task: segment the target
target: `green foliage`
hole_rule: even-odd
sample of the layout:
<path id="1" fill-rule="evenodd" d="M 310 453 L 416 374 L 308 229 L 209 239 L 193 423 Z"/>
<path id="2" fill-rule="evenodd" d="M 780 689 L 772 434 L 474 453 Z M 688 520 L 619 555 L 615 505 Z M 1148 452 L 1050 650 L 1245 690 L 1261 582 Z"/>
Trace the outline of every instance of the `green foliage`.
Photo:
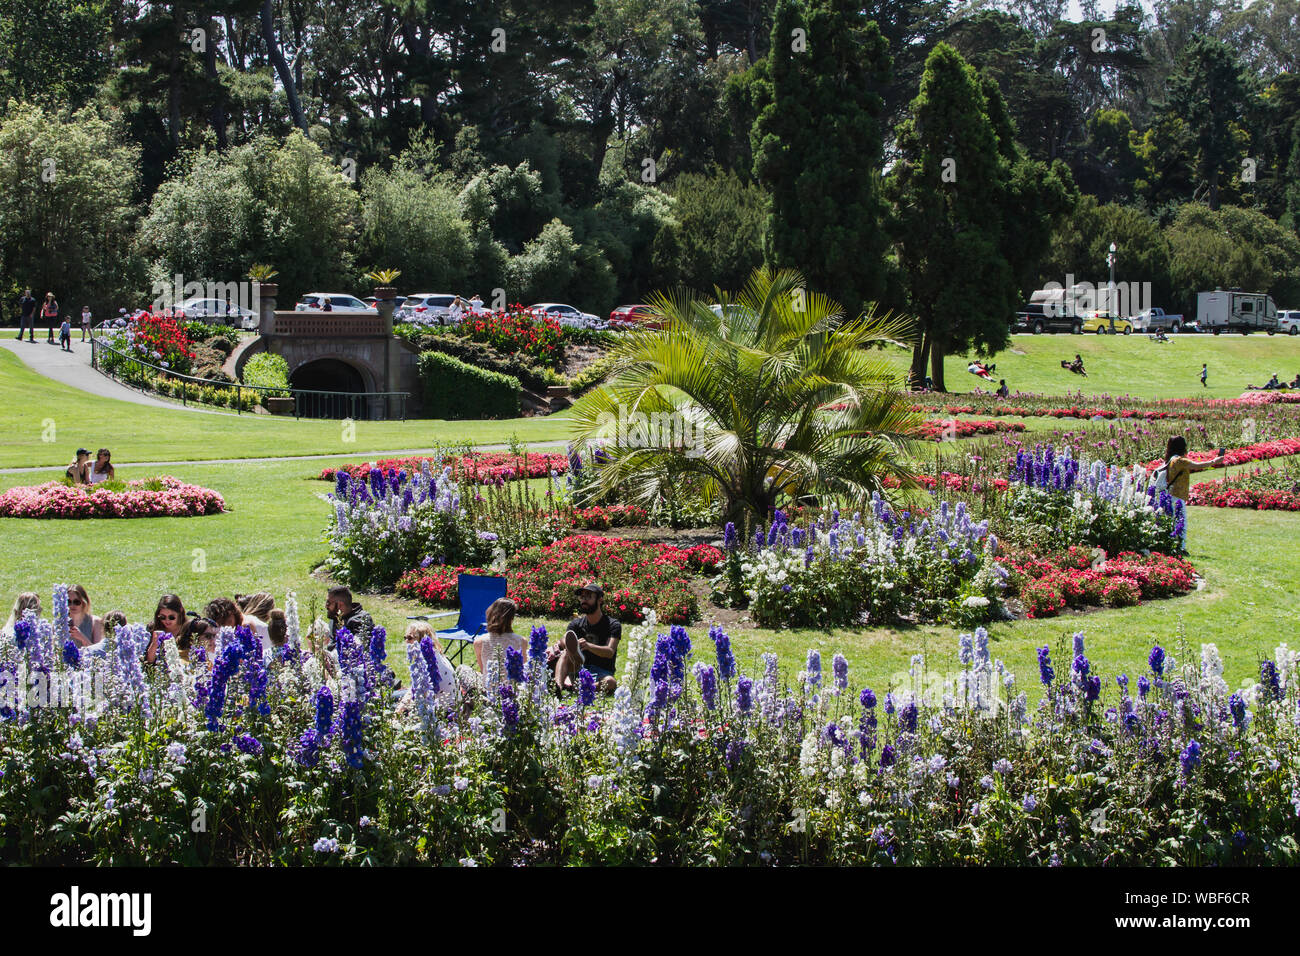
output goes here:
<path id="1" fill-rule="evenodd" d="M 0 124 L 0 290 L 7 308 L 28 285 L 39 302 L 47 291 L 55 292 L 62 314 L 75 316 L 86 303 L 98 317 L 114 314 L 118 301 L 138 286 L 144 274 L 139 261 L 127 251 L 136 215 L 135 199 L 140 151 L 128 142 L 116 115 L 87 107 L 75 113 L 47 111 L 35 105 L 13 104 Z"/>
<path id="2" fill-rule="evenodd" d="M 352 276 L 352 236 L 357 204 L 355 194 L 328 156 L 299 133 L 292 133 L 280 144 L 265 135 L 222 153 L 204 150 L 194 155 L 182 173 L 159 188 L 140 230 L 138 242 L 156 277 L 165 279 L 175 274 L 224 282 L 247 274 L 253 264 L 271 262 L 279 269 L 280 300 L 287 301 L 318 288 L 338 288 L 348 285 Z"/>
<path id="3" fill-rule="evenodd" d="M 0 105 L 12 100 L 39 103 L 49 106 L 78 109 L 88 101 L 102 78 L 109 60 L 106 39 L 109 28 L 109 5 L 98 0 L 0 0 Z"/>
<path id="4" fill-rule="evenodd" d="M 428 351 L 420 354 L 419 371 L 424 384 L 425 414 L 432 417 L 455 419 L 468 418 L 481 419 L 518 417 L 520 409 L 520 381 L 510 376 L 477 368 L 441 352 Z"/>
<path id="5" fill-rule="evenodd" d="M 1167 233 L 1170 246 L 1170 278 L 1175 302 L 1186 303 L 1183 311 L 1195 311 L 1196 292 L 1212 290 L 1217 287 L 1269 292 L 1283 309 L 1300 300 L 1300 237 L 1279 225 L 1260 212 L 1226 205 L 1215 211 L 1201 204 L 1185 204 Z"/>
<path id="6" fill-rule="evenodd" d="M 765 195 L 757 186 L 745 183 L 735 172 L 714 170 L 709 174 L 685 174 L 675 180 L 673 186 L 681 279 L 691 288 L 703 291 L 715 288 L 738 288 L 762 262 L 763 236 L 767 216 Z"/>
<path id="7" fill-rule="evenodd" d="M 433 331 L 406 326 L 411 331 L 408 339 L 422 351 L 436 351 L 452 356 L 472 366 L 515 378 L 528 389 L 541 390 L 550 385 L 563 384 L 563 376 L 535 360 L 523 352 L 503 352 L 486 343 L 473 341 L 450 328 Z"/>
<path id="8" fill-rule="evenodd" d="M 825 290 L 842 304 L 850 315 L 857 315 L 866 303 L 880 301 L 887 291 L 886 238 L 881 226 L 887 215 L 878 176 L 883 146 L 880 119 L 884 107 L 880 92 L 890 73 L 890 58 L 876 23 L 866 19 L 859 6 L 844 0 L 779 0 L 773 25 L 770 89 L 760 95 L 766 100 L 753 131 L 754 175 L 771 193 L 767 259 L 772 265 L 797 269 L 806 274 L 812 287 Z M 795 29 L 805 30 L 807 49 L 797 51 L 792 36 Z"/>
<path id="9" fill-rule="evenodd" d="M 1137 207 L 1110 203 L 1100 204 L 1092 196 L 1084 196 L 1070 215 L 1061 221 L 1050 241 L 1050 247 L 1039 274 L 1038 288 L 1050 280 L 1064 285 L 1067 275 L 1075 275 L 1075 281 L 1088 281 L 1101 286 L 1108 278 L 1107 259 L 1109 244 L 1115 242 L 1118 250 L 1117 282 L 1151 282 L 1152 305 L 1162 307 L 1171 312 L 1187 312 L 1187 301 L 1174 299 L 1170 270 L 1170 239 L 1155 220 Z"/>
<path id="10" fill-rule="evenodd" d="M 262 394 L 267 397 L 288 395 L 289 379 L 289 370 L 287 362 L 283 356 L 268 352 L 261 352 L 248 360 L 244 367 L 242 375 L 243 384 L 279 390 Z"/>

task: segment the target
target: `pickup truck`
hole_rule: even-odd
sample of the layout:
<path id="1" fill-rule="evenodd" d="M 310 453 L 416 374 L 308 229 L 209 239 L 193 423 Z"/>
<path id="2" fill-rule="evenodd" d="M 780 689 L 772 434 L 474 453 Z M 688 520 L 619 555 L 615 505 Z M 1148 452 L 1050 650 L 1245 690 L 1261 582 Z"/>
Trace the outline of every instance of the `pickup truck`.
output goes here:
<path id="1" fill-rule="evenodd" d="M 1132 320 L 1135 330 L 1142 332 L 1151 332 L 1162 330 L 1175 333 L 1181 331 L 1185 323 L 1183 315 L 1179 314 L 1168 314 L 1163 309 L 1156 307 L 1134 315 Z"/>

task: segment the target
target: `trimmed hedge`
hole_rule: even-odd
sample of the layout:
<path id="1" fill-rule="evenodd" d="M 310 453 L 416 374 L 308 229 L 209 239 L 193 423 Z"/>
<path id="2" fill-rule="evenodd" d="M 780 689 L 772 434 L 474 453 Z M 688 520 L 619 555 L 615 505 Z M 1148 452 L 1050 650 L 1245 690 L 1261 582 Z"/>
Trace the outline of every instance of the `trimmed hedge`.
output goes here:
<path id="1" fill-rule="evenodd" d="M 563 376 L 520 353 L 503 353 L 484 343 L 475 342 L 460 335 L 448 333 L 421 335 L 416 342 L 421 351 L 434 351 L 447 354 L 474 367 L 510 376 L 519 380 L 524 387 L 543 392 L 548 385 L 559 385 L 564 383 Z"/>
<path id="2" fill-rule="evenodd" d="M 520 416 L 520 381 L 515 377 L 475 367 L 441 352 L 428 351 L 420 353 L 418 369 L 424 386 L 426 416 L 459 419 L 511 418 Z"/>
<path id="3" fill-rule="evenodd" d="M 287 361 L 279 354 L 262 352 L 249 359 L 242 373 L 243 383 L 247 385 L 280 390 L 266 393 L 267 396 L 288 394 L 289 380 L 289 372 Z"/>

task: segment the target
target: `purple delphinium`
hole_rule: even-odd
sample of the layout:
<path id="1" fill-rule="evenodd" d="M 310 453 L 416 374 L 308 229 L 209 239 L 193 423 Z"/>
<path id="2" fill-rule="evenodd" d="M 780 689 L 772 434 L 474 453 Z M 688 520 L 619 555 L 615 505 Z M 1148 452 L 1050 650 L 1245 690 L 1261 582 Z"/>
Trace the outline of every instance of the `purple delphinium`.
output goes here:
<path id="1" fill-rule="evenodd" d="M 847 689 L 849 664 L 842 654 L 836 653 L 833 658 L 832 667 L 835 687 L 841 691 Z"/>
<path id="2" fill-rule="evenodd" d="M 531 628 L 529 643 L 529 658 L 545 661 L 548 648 L 548 634 L 544 625 L 535 625 Z"/>
<path id="3" fill-rule="evenodd" d="M 320 736 L 315 728 L 309 728 L 304 731 L 299 740 L 298 745 L 294 753 L 294 758 L 296 762 L 305 767 L 314 767 L 319 760 Z"/>
<path id="4" fill-rule="evenodd" d="M 918 725 L 919 711 L 917 704 L 913 701 L 909 700 L 899 711 L 899 723 L 900 729 L 906 732 L 915 733 Z"/>
<path id="5" fill-rule="evenodd" d="M 1245 700 L 1240 693 L 1233 693 L 1229 699 L 1228 706 L 1235 727 L 1240 729 L 1245 725 L 1247 717 L 1247 709 Z"/>
<path id="6" fill-rule="evenodd" d="M 1151 669 L 1158 678 L 1163 676 L 1166 655 L 1164 649 L 1158 645 L 1154 645 L 1151 651 L 1148 660 Z"/>
<path id="7" fill-rule="evenodd" d="M 1138 677 L 1137 685 L 1140 698 L 1145 700 L 1150 688 L 1150 680 L 1144 675 Z"/>
<path id="8" fill-rule="evenodd" d="M 256 738 L 247 734 L 241 734 L 235 738 L 236 747 L 243 753 L 255 755 L 261 755 L 263 752 L 263 744 Z"/>
<path id="9" fill-rule="evenodd" d="M 205 710 L 205 715 L 208 729 L 214 732 L 219 730 L 220 720 L 224 707 L 228 682 L 237 672 L 244 653 L 240 642 L 229 642 L 223 647 L 214 664 Z"/>
<path id="10" fill-rule="evenodd" d="M 386 658 L 386 629 L 381 626 L 376 625 L 372 630 L 369 642 L 369 652 L 371 660 L 376 664 L 382 664 Z"/>
<path id="11" fill-rule="evenodd" d="M 519 683 L 525 681 L 525 665 L 523 653 L 512 646 L 507 646 L 505 655 L 506 673 L 509 680 L 515 683 Z"/>
<path id="12" fill-rule="evenodd" d="M 328 686 L 321 686 L 315 694 L 315 730 L 320 737 L 325 737 L 329 735 L 333 720 L 334 712 L 334 702 L 333 695 Z"/>
<path id="13" fill-rule="evenodd" d="M 1278 670 L 1273 661 L 1267 659 L 1262 661 L 1260 667 L 1261 679 L 1260 683 L 1271 700 L 1277 701 L 1283 699 Z"/>
<path id="14" fill-rule="evenodd" d="M 735 674 L 735 660 L 730 645 L 730 638 L 718 624 L 710 628 L 709 635 L 714 642 L 717 662 L 717 675 L 724 681 L 730 681 Z"/>
<path id="15" fill-rule="evenodd" d="M 882 750 L 880 761 L 881 768 L 894 765 L 895 761 L 895 751 L 893 746 L 886 744 Z"/>
<path id="16" fill-rule="evenodd" d="M 437 665 L 437 656 L 433 638 L 426 634 L 419 642 L 419 649 L 429 673 L 429 679 L 433 694 L 439 694 L 441 680 L 440 671 Z"/>
<path id="17" fill-rule="evenodd" d="M 1180 755 L 1180 764 L 1184 774 L 1188 774 L 1199 764 L 1201 757 L 1201 745 L 1195 740 L 1191 740 L 1187 745 Z"/>
<path id="18" fill-rule="evenodd" d="M 1101 689 L 1101 678 L 1097 675 L 1092 675 L 1085 678 L 1084 685 L 1086 702 L 1095 702 L 1099 697 Z"/>
<path id="19" fill-rule="evenodd" d="M 582 668 L 578 673 L 579 695 L 579 703 L 582 708 L 586 708 L 594 702 L 596 694 L 596 686 L 594 674 L 586 668 Z"/>
<path id="20" fill-rule="evenodd" d="M 351 768 L 358 769 L 364 765 L 364 755 L 362 733 L 361 701 L 352 700 L 344 702 L 342 710 L 342 738 L 341 745 L 346 761 Z"/>
<path id="21" fill-rule="evenodd" d="M 699 685 L 702 699 L 707 710 L 711 711 L 715 709 L 717 701 L 717 683 L 715 670 L 712 666 L 704 665 L 698 665 L 696 675 Z"/>
<path id="22" fill-rule="evenodd" d="M 820 686 L 822 668 L 820 651 L 816 649 L 810 649 L 807 654 L 806 668 L 807 682 L 808 687 L 815 691 Z"/>
<path id="23" fill-rule="evenodd" d="M 518 726 L 520 714 L 516 691 L 514 685 L 510 683 L 502 683 L 498 689 L 498 694 L 500 698 L 503 723 L 507 731 L 512 731 Z M 519 655 L 521 660 L 523 655 Z"/>
<path id="24" fill-rule="evenodd" d="M 1038 658 L 1040 670 L 1040 680 L 1045 685 L 1050 685 L 1053 681 L 1055 677 L 1055 672 L 1050 659 L 1050 651 L 1049 646 L 1045 646 L 1038 648 Z"/>
<path id="25" fill-rule="evenodd" d="M 724 527 L 724 549 L 729 552 L 734 552 L 738 545 L 739 541 L 735 523 L 728 521 Z"/>
<path id="26" fill-rule="evenodd" d="M 79 667 L 81 662 L 81 652 L 73 640 L 69 639 L 63 642 L 62 653 L 62 659 L 67 666 L 75 668 Z"/>
<path id="27" fill-rule="evenodd" d="M 743 676 L 737 681 L 736 694 L 737 709 L 742 713 L 747 713 L 752 709 L 753 701 L 753 679 Z"/>

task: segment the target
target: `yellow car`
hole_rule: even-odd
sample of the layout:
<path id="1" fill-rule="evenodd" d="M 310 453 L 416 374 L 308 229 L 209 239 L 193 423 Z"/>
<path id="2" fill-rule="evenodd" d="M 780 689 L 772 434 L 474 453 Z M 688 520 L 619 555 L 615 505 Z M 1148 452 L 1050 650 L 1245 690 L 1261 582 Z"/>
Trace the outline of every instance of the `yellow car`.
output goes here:
<path id="1" fill-rule="evenodd" d="M 1109 313 L 1098 311 L 1083 320 L 1081 331 L 1085 333 L 1107 334 L 1111 332 L 1111 321 Z M 1114 333 L 1127 335 L 1133 333 L 1133 326 L 1131 318 L 1114 317 Z"/>

